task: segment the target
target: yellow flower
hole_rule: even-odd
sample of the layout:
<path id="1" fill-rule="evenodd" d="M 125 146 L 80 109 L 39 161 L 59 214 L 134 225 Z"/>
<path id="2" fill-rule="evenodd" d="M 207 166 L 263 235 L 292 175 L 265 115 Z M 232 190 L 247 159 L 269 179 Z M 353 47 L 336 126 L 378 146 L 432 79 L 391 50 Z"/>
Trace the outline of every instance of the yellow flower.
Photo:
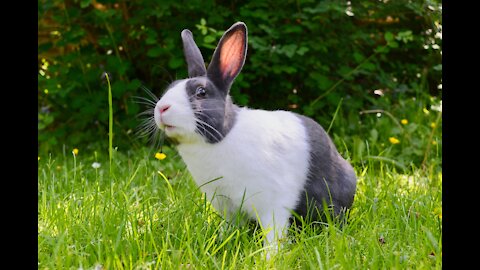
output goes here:
<path id="1" fill-rule="evenodd" d="M 75 156 L 78 155 L 79 150 L 76 148 L 74 148 L 72 152 Z"/>
<path id="2" fill-rule="evenodd" d="M 437 123 L 433 122 L 430 124 L 431 128 L 435 128 L 436 126 L 436 124 Z"/>
<path id="3" fill-rule="evenodd" d="M 402 119 L 401 122 L 401 124 L 405 125 L 408 124 L 408 120 L 406 119 Z"/>
<path id="4" fill-rule="evenodd" d="M 40 158 L 38 155 L 38 160 L 39 162 Z"/>
<path id="5" fill-rule="evenodd" d="M 166 158 L 166 154 L 158 152 L 155 154 L 155 158 L 161 160 L 165 159 Z"/>
<path id="6" fill-rule="evenodd" d="M 389 142 L 392 144 L 399 144 L 400 142 L 397 138 L 393 137 L 389 137 Z"/>

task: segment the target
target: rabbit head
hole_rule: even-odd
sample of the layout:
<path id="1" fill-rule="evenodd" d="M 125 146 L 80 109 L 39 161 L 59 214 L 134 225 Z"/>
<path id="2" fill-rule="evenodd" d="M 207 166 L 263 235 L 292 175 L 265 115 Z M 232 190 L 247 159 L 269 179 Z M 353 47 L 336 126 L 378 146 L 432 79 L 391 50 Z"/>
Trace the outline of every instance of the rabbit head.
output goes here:
<path id="1" fill-rule="evenodd" d="M 238 108 L 233 104 L 229 95 L 230 87 L 244 65 L 247 51 L 247 26 L 242 22 L 237 22 L 228 29 L 221 38 L 210 63 L 206 69 L 203 57 L 193 38 L 192 33 L 186 29 L 181 32 L 185 57 L 188 67 L 188 79 L 178 80 L 169 85 L 166 92 L 157 103 L 154 112 L 154 118 L 158 127 L 164 131 L 167 136 L 182 143 L 192 141 L 204 140 L 208 143 L 216 143 L 222 140 L 232 127 L 235 120 L 235 112 Z"/>

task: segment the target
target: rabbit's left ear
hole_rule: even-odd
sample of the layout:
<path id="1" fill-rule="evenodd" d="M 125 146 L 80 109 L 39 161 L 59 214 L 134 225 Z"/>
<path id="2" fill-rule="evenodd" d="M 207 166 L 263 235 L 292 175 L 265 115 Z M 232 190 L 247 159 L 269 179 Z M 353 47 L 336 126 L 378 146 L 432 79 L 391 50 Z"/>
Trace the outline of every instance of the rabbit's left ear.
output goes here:
<path id="1" fill-rule="evenodd" d="M 200 51 L 193 38 L 192 32 L 186 29 L 181 32 L 185 57 L 188 67 L 188 74 L 190 78 L 201 76 L 206 76 L 206 70 L 204 61 Z"/>
<path id="2" fill-rule="evenodd" d="M 207 77 L 220 89 L 228 91 L 233 81 L 240 72 L 244 64 L 247 51 L 247 26 L 242 22 L 237 22 L 230 27 L 224 34 L 220 40 L 218 45 L 213 55 L 212 60 L 208 66 Z"/>

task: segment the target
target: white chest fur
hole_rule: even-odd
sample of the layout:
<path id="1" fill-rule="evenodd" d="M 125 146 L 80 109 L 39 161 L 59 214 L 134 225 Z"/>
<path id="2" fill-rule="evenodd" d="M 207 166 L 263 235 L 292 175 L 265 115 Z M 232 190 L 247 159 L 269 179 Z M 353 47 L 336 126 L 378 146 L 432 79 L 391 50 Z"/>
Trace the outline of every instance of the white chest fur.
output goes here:
<path id="1" fill-rule="evenodd" d="M 240 207 L 254 220 L 257 216 L 267 223 L 276 223 L 271 220 L 272 216 L 281 217 L 283 224 L 289 213 L 289 209 L 294 209 L 304 188 L 308 169 L 310 148 L 306 131 L 299 118 L 292 113 L 283 111 L 270 112 L 243 108 L 238 112 L 235 125 L 221 142 L 214 144 L 203 143 L 187 144 L 179 144 L 178 149 L 189 170 L 197 184 L 206 195 L 216 209 L 227 214 L 235 213 Z"/>

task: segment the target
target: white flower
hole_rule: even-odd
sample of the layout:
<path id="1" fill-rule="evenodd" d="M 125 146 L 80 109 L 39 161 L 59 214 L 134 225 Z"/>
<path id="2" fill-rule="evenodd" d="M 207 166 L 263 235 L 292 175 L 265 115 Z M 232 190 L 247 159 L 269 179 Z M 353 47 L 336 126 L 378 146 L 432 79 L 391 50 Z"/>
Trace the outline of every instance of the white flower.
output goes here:
<path id="1" fill-rule="evenodd" d="M 438 112 L 442 112 L 442 100 L 440 100 L 439 104 L 433 105 L 432 103 L 431 108 L 431 110 L 438 111 Z"/>
<path id="2" fill-rule="evenodd" d="M 97 162 L 93 162 L 95 163 L 92 163 L 92 167 L 95 169 L 98 169 L 101 165 L 101 164 Z"/>

